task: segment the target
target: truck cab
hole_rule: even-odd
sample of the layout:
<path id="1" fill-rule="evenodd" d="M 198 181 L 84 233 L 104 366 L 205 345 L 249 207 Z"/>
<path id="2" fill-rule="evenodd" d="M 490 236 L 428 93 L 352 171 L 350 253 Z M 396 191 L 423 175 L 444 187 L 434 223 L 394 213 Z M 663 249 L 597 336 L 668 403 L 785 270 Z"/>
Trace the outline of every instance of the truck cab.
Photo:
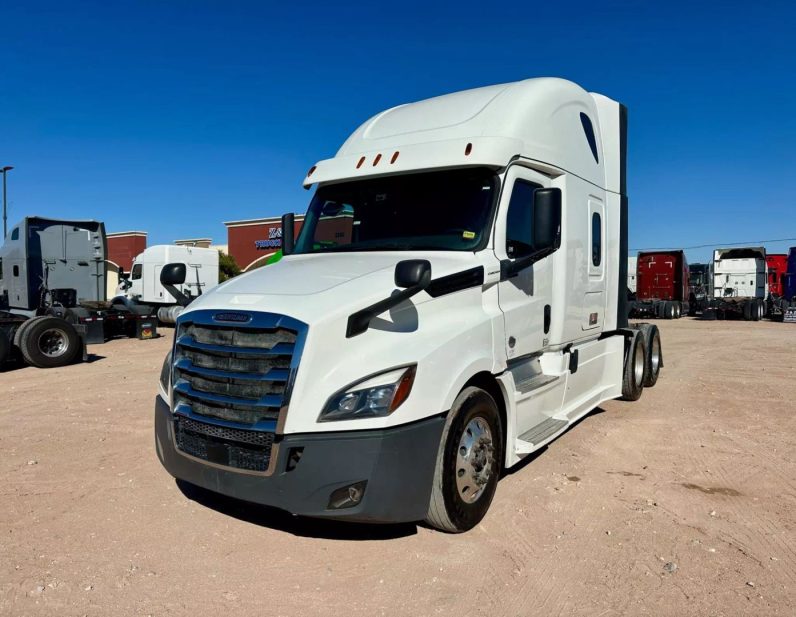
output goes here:
<path id="1" fill-rule="evenodd" d="M 186 268 L 186 281 L 177 287 L 180 292 L 190 297 L 197 297 L 217 285 L 219 278 L 219 256 L 217 250 L 208 248 L 173 245 L 156 245 L 148 247 L 134 258 L 130 272 L 124 276 L 117 289 L 117 295 L 123 295 L 129 299 L 154 307 L 175 304 L 175 297 L 160 283 L 160 272 L 165 265 L 171 263 L 183 263 Z"/>
<path id="2" fill-rule="evenodd" d="M 713 257 L 713 295 L 710 305 L 722 316 L 730 316 L 741 317 L 746 320 L 758 321 L 763 318 L 766 312 L 766 300 L 769 294 L 768 281 L 768 272 L 765 247 L 742 247 L 738 248 L 715 249 Z"/>
<path id="3" fill-rule="evenodd" d="M 634 401 L 658 376 L 661 340 L 655 328 L 631 328 L 627 322 L 626 108 L 565 80 L 544 78 L 469 90 L 392 108 L 369 119 L 351 135 L 333 158 L 311 165 L 303 185 L 314 189 L 301 231 L 294 242 L 292 214 L 283 219 L 284 256 L 279 262 L 227 281 L 193 302 L 177 320 L 174 349 L 164 363 L 155 413 L 156 450 L 163 465 L 175 477 L 227 495 L 279 507 L 296 514 L 362 521 L 425 521 L 453 533 L 471 528 L 487 513 L 501 472 L 551 441 L 605 400 L 621 397 Z M 165 283 L 177 284 L 184 275 L 177 269 L 165 271 Z"/>

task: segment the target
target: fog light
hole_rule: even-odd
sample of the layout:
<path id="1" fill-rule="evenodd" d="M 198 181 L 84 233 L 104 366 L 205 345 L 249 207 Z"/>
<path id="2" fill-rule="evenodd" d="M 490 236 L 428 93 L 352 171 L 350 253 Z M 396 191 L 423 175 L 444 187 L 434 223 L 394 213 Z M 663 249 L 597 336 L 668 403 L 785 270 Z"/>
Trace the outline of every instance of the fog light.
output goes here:
<path id="1" fill-rule="evenodd" d="M 342 509 L 354 507 L 362 501 L 367 483 L 367 481 L 361 481 L 356 483 L 337 489 L 331 493 L 327 509 Z"/>

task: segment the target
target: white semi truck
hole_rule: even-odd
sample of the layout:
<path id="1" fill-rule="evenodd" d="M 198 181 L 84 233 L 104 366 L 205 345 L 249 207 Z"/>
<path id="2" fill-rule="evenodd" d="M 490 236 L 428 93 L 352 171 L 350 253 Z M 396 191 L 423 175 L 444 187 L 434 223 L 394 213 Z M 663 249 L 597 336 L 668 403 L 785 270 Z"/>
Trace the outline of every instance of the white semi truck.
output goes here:
<path id="1" fill-rule="evenodd" d="M 627 326 L 626 109 L 617 102 L 561 79 L 543 78 L 469 90 L 393 108 L 371 118 L 350 136 L 334 158 L 313 165 L 304 180 L 305 187 L 317 186 L 298 237 L 293 241 L 293 214 L 283 218 L 285 256 L 280 262 L 225 282 L 194 301 L 178 319 L 173 350 L 164 362 L 155 412 L 156 451 L 163 465 L 175 478 L 229 496 L 282 508 L 295 514 L 374 522 L 423 520 L 450 533 L 468 530 L 481 520 L 492 501 L 501 472 L 549 443 L 606 399 L 638 399 L 644 386 L 655 385 L 662 362 L 660 337 L 655 326 Z M 186 269 L 178 264 L 161 272 L 166 285 L 182 283 Z"/>
<path id="2" fill-rule="evenodd" d="M 219 280 L 219 254 L 216 249 L 178 245 L 155 245 L 147 248 L 135 257 L 129 273 L 121 275 L 116 300 L 135 305 L 148 307 L 157 314 L 159 321 L 165 323 L 173 323 L 185 304 L 217 285 Z M 165 287 L 160 280 L 160 273 L 164 265 L 182 262 L 186 267 L 186 278 L 184 283 L 175 287 L 184 300 Z"/>
<path id="3" fill-rule="evenodd" d="M 712 266 L 712 282 L 713 296 L 707 311 L 703 311 L 703 317 L 708 319 L 734 317 L 754 321 L 762 319 L 766 312 L 766 300 L 768 296 L 768 275 L 765 247 L 744 247 L 742 248 L 727 248 L 714 250 Z"/>

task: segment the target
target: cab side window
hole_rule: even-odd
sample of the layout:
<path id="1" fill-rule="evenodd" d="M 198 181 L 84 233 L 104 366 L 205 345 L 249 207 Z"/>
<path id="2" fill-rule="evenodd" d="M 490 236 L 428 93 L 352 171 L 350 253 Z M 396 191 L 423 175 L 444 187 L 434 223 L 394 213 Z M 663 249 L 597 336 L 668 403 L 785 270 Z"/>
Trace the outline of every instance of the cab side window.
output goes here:
<path id="1" fill-rule="evenodd" d="M 600 266 L 602 259 L 602 233 L 601 216 L 597 211 L 592 214 L 592 263 L 595 267 Z"/>
<path id="2" fill-rule="evenodd" d="M 506 220 L 506 254 L 513 259 L 524 257 L 532 253 L 534 249 L 533 244 L 533 230 L 532 226 L 533 216 L 533 205 L 534 191 L 541 186 L 519 179 L 514 182 Z"/>
<path id="3" fill-rule="evenodd" d="M 142 264 L 134 264 L 131 273 L 131 278 L 132 280 L 136 280 L 141 279 L 142 275 Z"/>
<path id="4" fill-rule="evenodd" d="M 19 229 L 18 227 L 14 229 L 13 230 L 11 234 L 11 240 L 14 241 L 18 240 L 19 238 Z"/>

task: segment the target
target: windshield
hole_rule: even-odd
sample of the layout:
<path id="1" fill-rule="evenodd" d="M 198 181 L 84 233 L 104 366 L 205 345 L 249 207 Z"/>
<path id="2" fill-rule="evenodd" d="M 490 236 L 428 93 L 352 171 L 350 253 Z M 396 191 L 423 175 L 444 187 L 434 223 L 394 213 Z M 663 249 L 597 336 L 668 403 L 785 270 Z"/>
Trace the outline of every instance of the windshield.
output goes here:
<path id="1" fill-rule="evenodd" d="M 477 249 L 489 231 L 489 221 L 498 185 L 497 175 L 484 167 L 403 175 L 353 181 L 320 187 L 312 199 L 296 244 L 296 253 L 401 250 L 439 250 L 472 251 Z"/>

